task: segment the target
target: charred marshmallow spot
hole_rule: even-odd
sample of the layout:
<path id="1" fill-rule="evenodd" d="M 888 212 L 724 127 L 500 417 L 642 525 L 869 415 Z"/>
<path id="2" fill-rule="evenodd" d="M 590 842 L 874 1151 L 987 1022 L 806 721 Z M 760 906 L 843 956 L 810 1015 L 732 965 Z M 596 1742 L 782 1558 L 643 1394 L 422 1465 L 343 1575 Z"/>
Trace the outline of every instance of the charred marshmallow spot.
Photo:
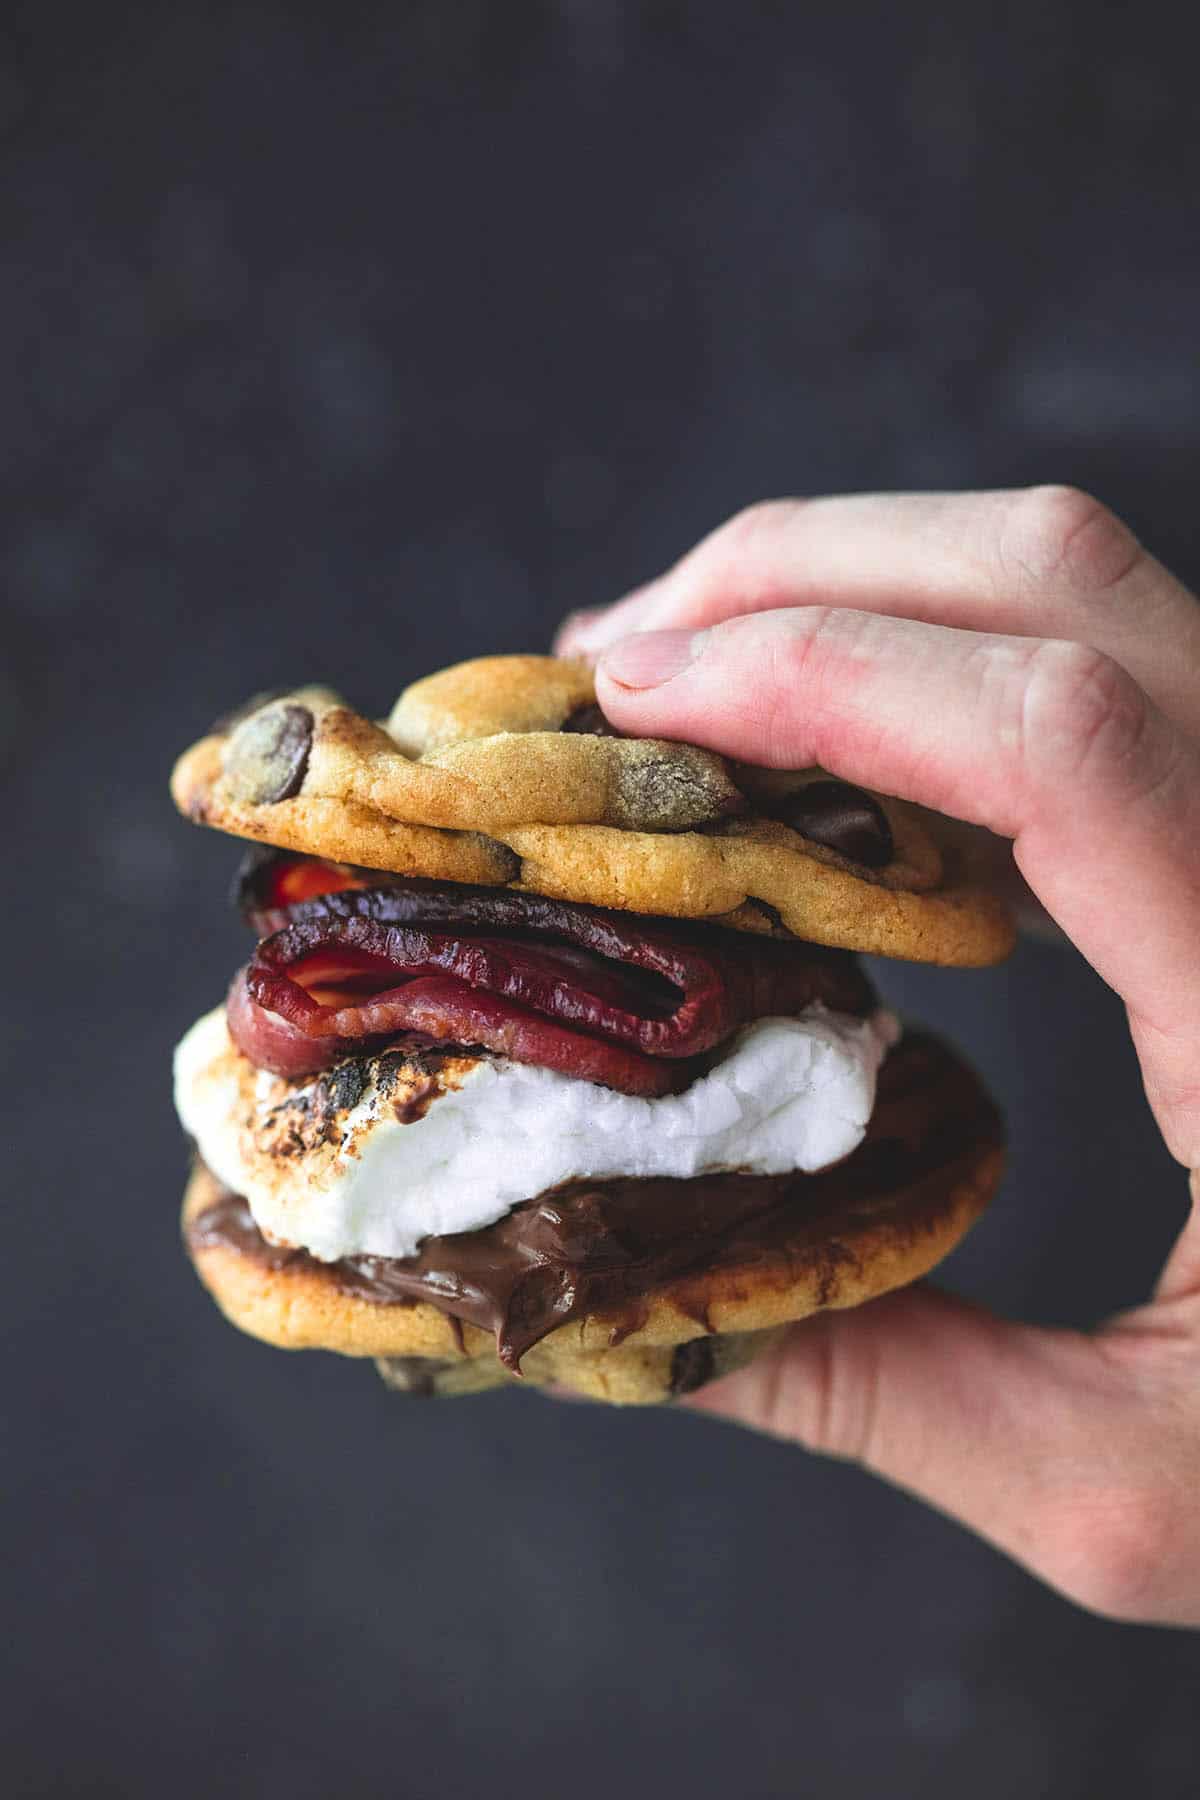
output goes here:
<path id="1" fill-rule="evenodd" d="M 176 1100 L 181 1119 L 218 1179 L 247 1198 L 263 1235 L 330 1261 L 349 1256 L 407 1257 L 426 1237 L 471 1231 L 493 1223 L 519 1203 L 571 1179 L 666 1177 L 682 1179 L 729 1169 L 764 1174 L 818 1170 L 850 1154 L 861 1141 L 873 1107 L 877 1071 L 899 1028 L 885 1011 L 859 1020 L 815 1005 L 797 1018 L 764 1018 L 735 1035 L 716 1064 L 681 1093 L 646 1099 L 503 1058 L 404 1052 L 356 1061 L 354 1075 L 292 1080 L 255 1069 L 232 1045 L 221 1009 L 194 1025 L 176 1052 Z"/>

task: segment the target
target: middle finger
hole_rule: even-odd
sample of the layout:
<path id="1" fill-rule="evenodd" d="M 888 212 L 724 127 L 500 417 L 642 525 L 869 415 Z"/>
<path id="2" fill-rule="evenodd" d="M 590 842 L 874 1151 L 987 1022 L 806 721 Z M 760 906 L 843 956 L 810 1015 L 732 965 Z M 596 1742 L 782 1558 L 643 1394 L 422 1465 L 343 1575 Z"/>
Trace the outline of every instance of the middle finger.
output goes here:
<path id="1" fill-rule="evenodd" d="M 1200 602 L 1142 548 L 1127 527 L 1094 499 L 1068 487 L 957 494 L 852 495 L 807 501 L 777 501 L 754 507 L 716 530 L 662 578 L 606 610 L 567 624 L 560 638 L 559 650 L 592 656 L 631 631 L 715 624 L 735 615 L 819 603 L 975 630 L 1072 640 L 1102 651 L 1128 671 L 1161 711 L 1193 737 L 1200 737 Z"/>

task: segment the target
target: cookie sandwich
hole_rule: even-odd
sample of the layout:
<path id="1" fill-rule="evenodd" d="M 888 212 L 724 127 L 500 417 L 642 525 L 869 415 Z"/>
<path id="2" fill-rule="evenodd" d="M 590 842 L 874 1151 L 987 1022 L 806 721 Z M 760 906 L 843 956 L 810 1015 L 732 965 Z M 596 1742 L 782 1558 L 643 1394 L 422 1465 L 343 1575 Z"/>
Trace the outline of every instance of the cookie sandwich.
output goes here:
<path id="1" fill-rule="evenodd" d="M 964 885 L 918 810 L 811 769 L 780 773 L 737 765 L 691 745 L 615 736 L 597 707 L 587 665 L 528 655 L 465 662 L 408 687 L 385 722 L 372 721 L 320 686 L 257 699 L 213 728 L 177 762 L 171 791 L 186 817 L 251 841 L 235 890 L 251 945 L 223 1003 L 192 1026 L 175 1052 L 176 1107 L 197 1151 L 183 1206 L 184 1240 L 201 1278 L 232 1322 L 269 1343 L 373 1359 L 391 1387 L 445 1396 L 513 1382 L 557 1386 L 618 1403 L 661 1402 L 741 1365 L 814 1310 L 856 1305 L 924 1274 L 958 1242 L 995 1190 L 1003 1163 L 1001 1119 L 975 1074 L 947 1047 L 882 1010 L 857 952 L 969 967 L 1000 961 L 1012 947 L 1012 922 L 995 898 Z"/>

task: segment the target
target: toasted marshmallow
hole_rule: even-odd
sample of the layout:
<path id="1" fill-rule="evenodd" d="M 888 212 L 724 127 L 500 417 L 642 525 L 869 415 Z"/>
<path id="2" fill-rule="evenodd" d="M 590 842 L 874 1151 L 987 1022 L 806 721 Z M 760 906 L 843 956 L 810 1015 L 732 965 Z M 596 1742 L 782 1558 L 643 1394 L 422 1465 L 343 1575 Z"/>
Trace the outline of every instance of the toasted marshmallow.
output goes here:
<path id="1" fill-rule="evenodd" d="M 681 1094 L 646 1099 L 503 1058 L 399 1050 L 344 1063 L 318 1078 L 290 1080 L 256 1068 L 232 1045 L 221 1008 L 200 1019 L 179 1044 L 175 1059 L 176 1109 L 208 1166 L 228 1187 L 244 1195 L 264 1236 L 330 1261 L 349 1256 L 407 1257 L 425 1237 L 471 1231 L 494 1223 L 515 1205 L 574 1178 L 693 1177 L 730 1170 L 767 1174 L 818 1170 L 850 1154 L 861 1140 L 872 1111 L 878 1067 L 900 1028 L 885 1010 L 859 1021 L 815 1005 L 797 1018 L 762 1018 L 733 1037 L 720 1061 Z"/>

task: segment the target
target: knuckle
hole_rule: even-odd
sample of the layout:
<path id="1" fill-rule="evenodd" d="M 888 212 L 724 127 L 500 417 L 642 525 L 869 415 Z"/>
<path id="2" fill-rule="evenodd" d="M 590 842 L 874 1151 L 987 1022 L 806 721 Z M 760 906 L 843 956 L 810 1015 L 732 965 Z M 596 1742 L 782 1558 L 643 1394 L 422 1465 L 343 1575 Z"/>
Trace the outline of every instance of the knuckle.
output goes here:
<path id="1" fill-rule="evenodd" d="M 783 562 L 778 553 L 781 540 L 804 503 L 798 500 L 776 499 L 754 503 L 731 517 L 694 554 L 698 560 L 712 558 L 737 586 L 745 598 L 760 606 L 782 599 L 786 592 Z"/>
<path id="2" fill-rule="evenodd" d="M 1146 745 L 1150 706 L 1134 679 L 1108 656 L 1090 647 L 1070 641 L 1047 640 L 1037 644 L 1028 659 L 1023 687 L 1020 731 L 1022 759 L 1028 769 L 1044 778 L 1073 780 L 1097 771 L 1134 779 Z"/>
<path id="3" fill-rule="evenodd" d="M 1045 485 L 1024 490 L 1015 497 L 1001 531 L 1000 558 L 1005 574 L 1015 573 L 1024 582 L 1040 590 L 1064 588 L 1081 595 L 1102 594 L 1125 580 L 1142 557 L 1141 547 L 1131 530 L 1096 497 L 1069 485 Z"/>
<path id="4" fill-rule="evenodd" d="M 1063 1507 L 1056 1523 L 1047 1529 L 1052 1548 L 1052 1566 L 1058 1573 L 1060 1586 L 1087 1609 L 1109 1618 L 1126 1621 L 1149 1620 L 1161 1615 L 1164 1591 L 1171 1579 L 1180 1527 L 1177 1502 L 1169 1491 L 1149 1487 L 1079 1496 Z"/>
<path id="5" fill-rule="evenodd" d="M 776 499 L 756 502 L 740 510 L 720 527 L 718 535 L 722 537 L 729 548 L 746 549 L 758 547 L 764 538 L 771 539 L 780 526 L 792 516 L 796 502 Z"/>

